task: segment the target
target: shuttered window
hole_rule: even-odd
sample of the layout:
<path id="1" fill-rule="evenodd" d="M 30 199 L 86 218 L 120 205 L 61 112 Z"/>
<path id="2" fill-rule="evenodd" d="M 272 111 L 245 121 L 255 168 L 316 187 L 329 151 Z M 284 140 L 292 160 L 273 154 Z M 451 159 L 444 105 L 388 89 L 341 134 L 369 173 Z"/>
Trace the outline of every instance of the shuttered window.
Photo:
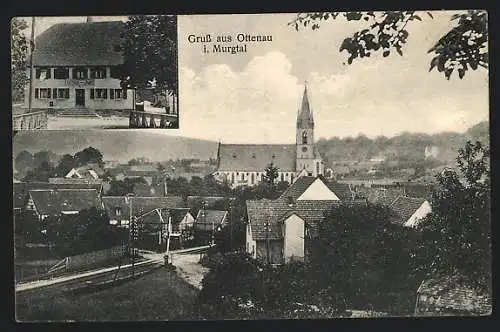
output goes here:
<path id="1" fill-rule="evenodd" d="M 35 88 L 35 99 L 38 99 L 39 97 L 39 89 L 37 88 Z"/>
<path id="2" fill-rule="evenodd" d="M 90 99 L 94 99 L 94 89 L 90 89 Z"/>
<path id="3" fill-rule="evenodd" d="M 114 99 L 114 89 L 109 89 L 110 91 L 109 90 L 110 95 L 110 99 Z"/>

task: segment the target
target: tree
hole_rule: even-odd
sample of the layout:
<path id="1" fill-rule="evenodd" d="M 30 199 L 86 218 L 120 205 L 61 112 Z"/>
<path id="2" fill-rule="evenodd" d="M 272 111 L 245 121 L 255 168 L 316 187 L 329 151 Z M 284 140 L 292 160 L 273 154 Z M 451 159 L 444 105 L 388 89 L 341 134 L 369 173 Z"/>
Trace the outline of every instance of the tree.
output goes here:
<path id="1" fill-rule="evenodd" d="M 310 26 L 314 31 L 320 27 L 320 22 L 343 17 L 348 21 L 366 21 L 366 27 L 343 40 L 339 50 L 346 50 L 349 54 L 347 61 L 350 65 L 354 59 L 368 57 L 374 52 L 381 51 L 384 57 L 389 56 L 394 49 L 399 55 L 403 55 L 403 47 L 409 36 L 407 25 L 414 21 L 422 21 L 421 16 L 414 11 L 385 11 L 383 12 L 356 12 L 336 13 L 332 12 L 318 13 L 305 13 L 298 14 L 296 19 L 288 24 L 297 30 L 302 26 Z M 436 54 L 430 63 L 430 71 L 435 68 L 449 80 L 453 71 L 457 72 L 461 80 L 469 68 L 476 70 L 479 66 L 488 69 L 488 28 L 486 11 L 476 10 L 470 10 L 464 13 L 452 15 L 452 20 L 456 21 L 456 25 L 438 41 L 428 52 Z M 427 16 L 434 18 L 430 12 L 426 12 Z"/>
<path id="2" fill-rule="evenodd" d="M 24 88 L 28 82 L 28 77 L 27 72 L 28 66 L 28 62 L 27 58 L 28 54 L 28 42 L 26 37 L 23 32 L 28 26 L 24 20 L 19 18 L 13 18 L 11 21 L 11 56 L 12 90 L 12 101 L 22 101 L 24 96 Z"/>
<path id="3" fill-rule="evenodd" d="M 78 165 L 79 166 L 81 166 L 89 164 L 94 163 L 99 165 L 99 167 L 103 167 L 104 165 L 103 156 L 101 152 L 99 150 L 92 147 L 88 147 L 78 152 L 74 155 L 74 159 Z"/>
<path id="4" fill-rule="evenodd" d="M 465 146 L 459 150 L 457 161 L 459 172 L 447 170 L 437 176 L 439 187 L 434 193 L 432 199 L 433 212 L 421 223 L 422 237 L 417 252 L 420 268 L 426 273 L 430 274 L 459 272 L 467 277 L 479 287 L 491 291 L 491 221 L 490 210 L 491 206 L 490 187 L 489 150 L 479 142 L 472 143 L 468 141 Z"/>
<path id="5" fill-rule="evenodd" d="M 50 163 L 51 161 L 51 157 L 49 153 L 49 151 L 41 151 L 34 153 L 33 157 L 34 161 L 33 165 L 36 169 L 36 167 L 40 167 L 43 163 Z"/>
<path id="6" fill-rule="evenodd" d="M 15 166 L 16 170 L 22 174 L 23 174 L 27 171 L 32 167 L 33 167 L 34 160 L 33 155 L 29 152 L 25 150 L 24 150 L 18 154 L 15 159 Z"/>
<path id="7" fill-rule="evenodd" d="M 58 177 L 63 177 L 74 168 L 78 167 L 78 165 L 76 161 L 73 156 L 69 154 L 66 154 L 61 157 L 59 163 L 55 169 L 55 176 Z"/>
<path id="8" fill-rule="evenodd" d="M 167 90 L 177 96 L 178 87 L 177 78 L 177 17 L 174 15 L 143 15 L 139 16 L 130 16 L 126 24 L 124 35 L 124 41 L 121 47 L 125 60 L 122 70 L 122 86 L 131 88 L 144 87 L 148 86 L 151 81 L 155 80 L 157 88 L 163 91 Z"/>
<path id="9" fill-rule="evenodd" d="M 111 196 L 124 196 L 128 194 L 129 193 L 133 193 L 136 184 L 147 184 L 147 182 L 141 177 L 137 178 L 126 178 L 123 180 L 112 180 L 110 183 L 110 188 L 106 194 L 106 195 Z"/>
<path id="10" fill-rule="evenodd" d="M 48 182 L 48 178 L 54 177 L 55 171 L 54 166 L 49 162 L 42 162 L 42 164 L 33 170 L 28 171 L 26 175 L 23 179 L 24 182 L 32 182 L 36 181 L 43 182 Z"/>

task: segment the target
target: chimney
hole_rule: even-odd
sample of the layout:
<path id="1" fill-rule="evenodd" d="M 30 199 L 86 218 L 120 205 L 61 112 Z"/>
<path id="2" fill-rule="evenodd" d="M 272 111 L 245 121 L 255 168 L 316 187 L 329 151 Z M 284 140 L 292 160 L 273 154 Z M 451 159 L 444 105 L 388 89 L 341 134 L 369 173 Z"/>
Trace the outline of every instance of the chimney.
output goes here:
<path id="1" fill-rule="evenodd" d="M 93 22 L 93 20 L 92 16 L 87 16 L 86 18 L 86 22 L 89 23 Z"/>

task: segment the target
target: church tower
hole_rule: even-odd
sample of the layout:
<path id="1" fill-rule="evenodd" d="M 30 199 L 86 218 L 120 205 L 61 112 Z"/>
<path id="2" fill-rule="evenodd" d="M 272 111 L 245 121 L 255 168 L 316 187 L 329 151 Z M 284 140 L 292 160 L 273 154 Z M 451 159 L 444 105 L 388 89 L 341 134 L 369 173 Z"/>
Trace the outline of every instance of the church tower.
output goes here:
<path id="1" fill-rule="evenodd" d="M 323 173 L 321 157 L 318 156 L 315 148 L 314 137 L 314 123 L 313 114 L 310 107 L 307 90 L 307 86 L 305 84 L 301 107 L 297 116 L 296 139 L 296 171 L 300 172 L 305 169 L 308 175 L 316 176 Z"/>

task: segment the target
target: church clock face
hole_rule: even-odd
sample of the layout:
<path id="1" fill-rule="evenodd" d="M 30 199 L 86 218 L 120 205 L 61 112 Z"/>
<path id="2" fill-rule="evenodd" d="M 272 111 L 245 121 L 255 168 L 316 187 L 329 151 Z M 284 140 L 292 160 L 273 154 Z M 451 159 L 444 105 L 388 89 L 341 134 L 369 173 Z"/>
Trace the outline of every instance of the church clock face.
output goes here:
<path id="1" fill-rule="evenodd" d="M 305 146 L 303 147 L 302 148 L 302 152 L 307 152 L 307 147 Z"/>

